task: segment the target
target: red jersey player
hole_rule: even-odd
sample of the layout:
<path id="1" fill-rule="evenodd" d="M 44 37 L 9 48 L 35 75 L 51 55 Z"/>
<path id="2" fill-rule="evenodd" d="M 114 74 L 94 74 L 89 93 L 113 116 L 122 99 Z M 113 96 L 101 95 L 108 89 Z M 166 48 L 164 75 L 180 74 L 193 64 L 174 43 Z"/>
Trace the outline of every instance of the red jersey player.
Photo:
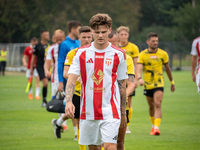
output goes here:
<path id="1" fill-rule="evenodd" d="M 26 76 L 29 80 L 30 76 L 30 64 L 32 56 L 33 50 L 34 49 L 32 49 L 34 45 L 38 43 L 38 39 L 35 37 L 33 37 L 30 42 L 31 42 L 31 45 L 25 48 L 23 57 L 22 61 L 24 66 L 27 67 L 26 74 Z M 36 100 L 40 100 L 40 95 L 39 97 L 40 91 L 40 84 L 39 80 L 40 82 L 39 76 L 35 67 L 36 67 L 36 60 L 34 64 L 34 69 L 33 76 L 35 77 L 36 81 L 36 91 L 35 98 Z M 32 89 L 32 87 L 30 87 L 29 90 L 29 94 L 28 98 L 31 99 L 33 98 Z"/>
<path id="2" fill-rule="evenodd" d="M 101 144 L 104 144 L 104 149 L 116 150 L 116 146 L 119 127 L 121 121 L 121 126 L 126 125 L 126 81 L 125 81 L 128 77 L 127 75 L 126 58 L 124 51 L 108 42 L 108 36 L 111 31 L 112 19 L 106 14 L 98 14 L 93 16 L 90 20 L 90 25 L 94 41 L 90 44 L 83 47 L 79 48 L 75 56 L 74 57 L 68 73 L 69 75 L 66 88 L 66 103 L 65 114 L 70 118 L 74 118 L 74 106 L 72 102 L 72 97 L 74 93 L 74 87 L 78 77 L 81 73 L 81 100 L 79 140 L 79 144 L 89 146 L 89 150 L 94 149 L 99 149 Z"/>

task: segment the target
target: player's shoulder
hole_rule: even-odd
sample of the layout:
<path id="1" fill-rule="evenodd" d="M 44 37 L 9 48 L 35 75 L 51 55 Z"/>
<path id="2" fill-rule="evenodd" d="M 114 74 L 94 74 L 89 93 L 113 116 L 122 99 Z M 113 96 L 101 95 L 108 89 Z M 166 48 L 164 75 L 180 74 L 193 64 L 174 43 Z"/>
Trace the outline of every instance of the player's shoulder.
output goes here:
<path id="1" fill-rule="evenodd" d="M 148 49 L 145 49 L 141 51 L 140 54 L 141 55 L 145 54 L 149 54 L 149 53 Z"/>
<path id="2" fill-rule="evenodd" d="M 200 36 L 196 38 L 192 41 L 194 42 L 198 42 L 199 41 L 200 43 Z"/>
<path id="3" fill-rule="evenodd" d="M 59 46 L 58 45 L 57 43 L 54 44 L 50 45 L 48 49 L 48 51 L 53 49 Z"/>
<path id="4" fill-rule="evenodd" d="M 158 48 L 158 53 L 164 54 L 168 54 L 167 53 L 165 50 Z"/>
<path id="5" fill-rule="evenodd" d="M 128 42 L 128 46 L 137 47 L 139 47 L 137 45 L 131 42 Z"/>
<path id="6" fill-rule="evenodd" d="M 88 44 L 84 46 L 78 48 L 76 52 L 77 54 L 78 52 L 81 53 L 91 48 L 92 44 L 90 44 L 92 43 Z"/>
<path id="7" fill-rule="evenodd" d="M 76 49 L 72 49 L 72 50 L 68 52 L 67 56 L 70 56 L 75 55 L 76 51 L 77 53 L 78 48 L 74 48 Z"/>
<path id="8" fill-rule="evenodd" d="M 113 50 L 115 50 L 115 52 L 117 52 L 119 54 L 123 55 L 123 56 L 126 60 L 126 55 L 124 50 L 112 44 L 110 45 Z"/>

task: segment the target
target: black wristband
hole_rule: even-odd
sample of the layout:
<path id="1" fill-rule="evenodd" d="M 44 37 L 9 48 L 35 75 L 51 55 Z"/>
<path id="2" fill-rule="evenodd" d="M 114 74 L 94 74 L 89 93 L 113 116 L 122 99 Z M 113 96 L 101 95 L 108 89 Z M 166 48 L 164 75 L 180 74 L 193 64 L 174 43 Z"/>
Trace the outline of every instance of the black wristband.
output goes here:
<path id="1" fill-rule="evenodd" d="M 140 80 L 142 78 L 140 77 L 137 79 Z"/>

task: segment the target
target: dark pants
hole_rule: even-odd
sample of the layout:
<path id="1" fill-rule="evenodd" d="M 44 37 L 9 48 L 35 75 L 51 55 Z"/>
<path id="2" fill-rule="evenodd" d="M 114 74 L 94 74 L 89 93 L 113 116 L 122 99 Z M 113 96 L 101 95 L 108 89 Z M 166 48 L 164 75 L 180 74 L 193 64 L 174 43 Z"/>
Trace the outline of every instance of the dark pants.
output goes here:
<path id="1" fill-rule="evenodd" d="M 6 61 L 1 61 L 0 64 L 0 75 L 2 71 L 2 75 L 4 75 L 6 65 Z"/>

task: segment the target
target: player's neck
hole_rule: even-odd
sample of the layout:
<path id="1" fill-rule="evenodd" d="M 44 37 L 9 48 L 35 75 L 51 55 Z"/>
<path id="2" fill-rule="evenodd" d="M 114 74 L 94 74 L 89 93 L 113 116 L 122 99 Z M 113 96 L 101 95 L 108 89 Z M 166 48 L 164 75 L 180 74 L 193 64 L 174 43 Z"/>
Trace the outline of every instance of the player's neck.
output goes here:
<path id="1" fill-rule="evenodd" d="M 157 52 L 157 48 L 148 48 L 148 51 L 152 53 L 153 53 Z"/>
<path id="2" fill-rule="evenodd" d="M 109 44 L 108 41 L 104 43 L 105 44 L 100 45 L 95 42 L 94 43 L 94 47 L 99 50 L 102 50 L 106 48 L 106 46 L 107 48 Z"/>
<path id="3" fill-rule="evenodd" d="M 119 41 L 119 46 L 122 47 L 126 46 L 128 43 L 128 41 L 121 41 L 120 43 Z"/>
<path id="4" fill-rule="evenodd" d="M 69 33 L 68 36 L 71 40 L 75 40 L 77 38 L 71 33 Z"/>
<path id="5" fill-rule="evenodd" d="M 48 43 L 48 41 L 42 39 L 41 42 L 42 45 L 47 45 Z"/>

